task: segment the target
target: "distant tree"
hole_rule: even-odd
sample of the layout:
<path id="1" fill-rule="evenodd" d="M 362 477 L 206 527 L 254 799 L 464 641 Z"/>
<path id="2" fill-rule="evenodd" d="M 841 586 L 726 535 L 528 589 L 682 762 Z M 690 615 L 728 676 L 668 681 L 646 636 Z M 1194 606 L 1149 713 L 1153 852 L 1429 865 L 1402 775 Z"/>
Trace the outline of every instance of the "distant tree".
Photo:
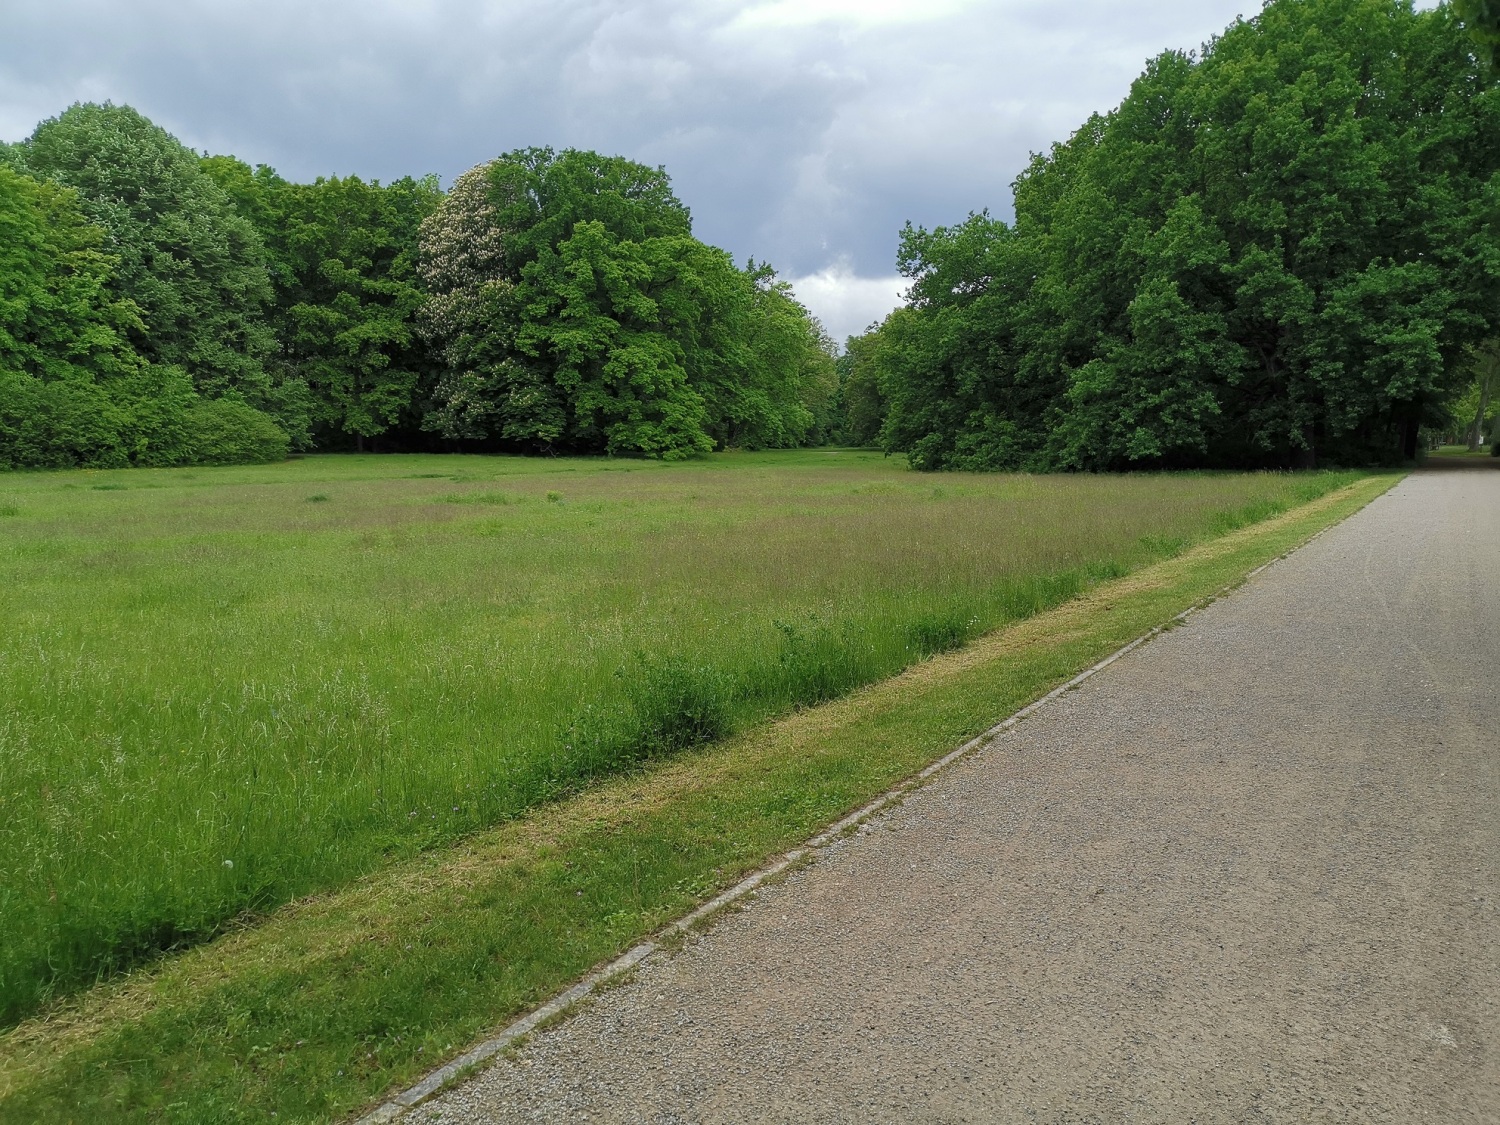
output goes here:
<path id="1" fill-rule="evenodd" d="M 831 364 L 810 354 L 806 311 L 758 267 L 738 271 L 726 254 L 693 238 L 688 210 L 672 194 L 666 173 L 620 158 L 570 150 L 528 149 L 508 154 L 462 175 L 422 229 L 422 275 L 429 294 L 426 322 L 446 361 L 428 424 L 449 438 L 489 439 L 536 450 L 591 450 L 679 458 L 724 444 L 795 444 L 806 437 L 814 421 L 810 384 Z"/>
<path id="2" fill-rule="evenodd" d="M 1473 378 L 1453 407 L 1459 422 L 1463 424 L 1464 440 L 1471 451 L 1479 450 L 1487 435 L 1493 440 L 1494 436 L 1488 429 L 1492 412 L 1500 399 L 1500 339 L 1493 339 L 1471 349 L 1471 370 Z"/>
<path id="3" fill-rule="evenodd" d="M 810 427 L 798 442 L 787 444 L 827 445 L 835 441 L 840 422 L 839 409 L 838 345 L 819 319 L 797 301 L 797 306 L 804 313 L 799 319 L 804 327 L 800 368 L 801 402 L 811 415 Z"/>
<path id="4" fill-rule="evenodd" d="M 878 331 L 874 356 L 886 412 L 879 439 L 886 450 L 907 452 L 911 464 L 918 469 L 952 468 L 973 471 L 1054 469 L 1047 448 L 1067 387 L 1062 349 L 1076 328 L 1043 316 L 1037 276 L 1043 267 L 1044 240 L 1025 236 L 985 213 L 978 213 L 956 226 L 929 231 L 908 227 L 903 233 L 898 266 L 912 281 L 908 307 L 889 316 Z"/>
<path id="5" fill-rule="evenodd" d="M 75 191 L 26 176 L 0 165 L 0 328 L 0 367 L 48 381 L 108 379 L 136 373 L 142 360 L 130 345 L 127 334 L 140 330 L 139 309 L 113 291 L 114 258 L 103 250 L 104 232 L 85 218 Z"/>
<path id="6" fill-rule="evenodd" d="M 101 384 L 138 375 L 145 365 L 126 339 L 126 333 L 140 326 L 138 309 L 110 291 L 113 261 L 100 248 L 104 233 L 85 220 L 74 192 L 0 168 L 0 465 L 7 468 L 129 463 L 120 435 L 127 418 Z"/>
<path id="7" fill-rule="evenodd" d="M 566 412 L 562 430 L 545 423 L 529 435 L 541 442 L 675 458 L 712 449 L 707 405 L 690 378 L 684 343 L 691 343 L 721 270 L 720 256 L 685 235 L 659 235 L 638 241 L 619 237 L 601 220 L 581 220 L 554 247 L 543 243 L 536 258 L 524 265 L 516 293 L 522 312 L 514 340 L 522 363 L 539 361 Z"/>
<path id="8" fill-rule="evenodd" d="M 201 402 L 181 367 L 149 364 L 129 342 L 143 328 L 137 307 L 114 290 L 115 257 L 105 251 L 106 232 L 86 220 L 75 191 L 0 167 L 0 468 L 47 468 L 276 459 L 286 454 L 287 438 L 268 417 L 241 403 Z M 236 411 L 231 436 L 218 423 L 225 409 Z"/>
<path id="9" fill-rule="evenodd" d="M 189 373 L 197 390 L 211 398 L 235 393 L 255 405 L 271 408 L 298 428 L 298 388 L 274 384 L 264 366 L 275 345 L 263 315 L 272 295 L 260 237 L 188 148 L 132 108 L 108 104 L 76 104 L 57 117 L 42 122 L 27 140 L 12 148 L 7 159 L 23 171 L 76 189 L 84 214 L 106 232 L 105 248 L 118 262 L 115 287 L 140 310 L 140 326 L 129 330 L 135 346 L 151 363 L 177 365 Z"/>
<path id="10" fill-rule="evenodd" d="M 254 170 L 231 157 L 210 157 L 202 163 L 242 213 L 255 223 L 265 244 L 275 297 L 271 321 L 280 345 L 275 362 L 310 389 L 314 424 L 320 434 L 354 439 L 357 448 L 412 417 L 435 367 L 429 350 L 416 327 L 424 297 L 416 273 L 418 230 L 443 197 L 435 178 L 398 180 L 387 186 L 354 178 L 321 178 L 311 184 L 290 184 L 265 166 Z"/>
<path id="11" fill-rule="evenodd" d="M 826 442 L 833 427 L 837 382 L 833 343 L 820 324 L 796 298 L 790 284 L 778 278 L 771 265 L 750 261 L 744 271 L 733 270 L 726 256 L 718 256 L 720 289 L 713 303 L 712 337 L 701 339 L 695 365 L 710 416 L 709 431 L 717 446 L 739 448 L 785 447 Z"/>
<path id="12" fill-rule="evenodd" d="M 520 315 L 513 298 L 518 270 L 507 258 L 507 232 L 502 227 L 498 207 L 491 197 L 491 163 L 483 163 L 458 176 L 437 210 L 421 225 L 419 271 L 428 295 L 422 314 L 427 333 L 440 349 L 445 366 L 427 424 L 450 439 L 497 437 L 526 442 L 539 433 L 562 432 L 562 408 L 553 389 L 513 359 L 515 327 Z"/>
<path id="13" fill-rule="evenodd" d="M 861 335 L 849 337 L 838 365 L 840 402 L 842 411 L 840 440 L 846 444 L 858 446 L 871 445 L 878 440 L 886 415 L 886 397 L 882 385 L 881 367 L 883 338 L 881 334 L 892 317 L 907 315 L 904 310 L 898 310 L 879 325 L 875 325 Z"/>
<path id="14" fill-rule="evenodd" d="M 225 155 L 209 155 L 199 158 L 200 167 L 218 186 L 241 216 L 248 220 L 261 237 L 267 271 L 273 284 L 279 280 L 288 281 L 289 277 L 278 278 L 278 271 L 286 268 L 275 250 L 274 237 L 282 230 L 281 191 L 289 184 L 272 167 L 263 164 L 253 167 L 233 156 Z"/>

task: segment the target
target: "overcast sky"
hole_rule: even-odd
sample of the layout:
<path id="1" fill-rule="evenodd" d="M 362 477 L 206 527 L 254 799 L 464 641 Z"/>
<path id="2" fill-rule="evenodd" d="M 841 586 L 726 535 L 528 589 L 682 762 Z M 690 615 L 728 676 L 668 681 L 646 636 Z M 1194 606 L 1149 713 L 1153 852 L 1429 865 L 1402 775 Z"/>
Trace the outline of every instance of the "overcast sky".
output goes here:
<path id="1" fill-rule="evenodd" d="M 271 165 L 292 179 L 351 173 L 384 179 L 436 171 L 446 184 L 468 167 L 509 149 L 532 145 L 591 148 L 666 167 L 703 240 L 773 263 L 840 340 L 898 304 L 894 259 L 900 226 L 948 224 L 979 208 L 1009 218 L 1011 181 L 1035 152 L 1120 100 L 1148 57 L 1168 48 L 1194 48 L 1260 0 L 641 0 L 0 0 L 0 139 L 16 140 L 75 100 L 132 104 L 191 146 Z"/>

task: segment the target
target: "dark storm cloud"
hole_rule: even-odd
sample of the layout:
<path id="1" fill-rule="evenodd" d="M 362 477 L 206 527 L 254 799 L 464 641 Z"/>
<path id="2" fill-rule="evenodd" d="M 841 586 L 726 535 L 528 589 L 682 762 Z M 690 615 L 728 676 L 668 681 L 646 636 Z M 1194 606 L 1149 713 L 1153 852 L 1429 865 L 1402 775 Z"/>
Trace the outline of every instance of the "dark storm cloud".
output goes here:
<path id="1" fill-rule="evenodd" d="M 820 275 L 802 290 L 838 334 L 857 329 L 892 303 L 891 277 L 900 225 L 952 222 L 981 207 L 1009 214 L 1009 184 L 1032 152 L 1064 137 L 1092 111 L 1115 105 L 1148 57 L 1168 47 L 1193 49 L 1255 0 L 1077 0 L 1073 3 L 876 0 L 649 0 L 621 4 L 533 0 L 376 0 L 197 0 L 6 0 L 0 44 L 0 138 L 16 139 L 76 99 L 131 103 L 195 147 L 274 165 L 291 178 L 351 173 L 382 178 L 433 171 L 447 180 L 480 160 L 525 144 L 591 147 L 667 166 L 703 237 L 743 256 L 769 259 L 790 276 Z"/>

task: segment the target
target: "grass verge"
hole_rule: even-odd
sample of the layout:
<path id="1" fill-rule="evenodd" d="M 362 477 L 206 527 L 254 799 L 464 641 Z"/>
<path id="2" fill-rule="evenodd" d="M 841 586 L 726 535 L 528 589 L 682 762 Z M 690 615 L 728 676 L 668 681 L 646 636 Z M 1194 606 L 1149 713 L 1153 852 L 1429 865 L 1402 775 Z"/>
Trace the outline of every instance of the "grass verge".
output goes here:
<path id="1" fill-rule="evenodd" d="M 331 1120 L 355 1113 L 444 1060 L 757 866 L 1124 644 L 1356 511 L 1400 479 L 1385 475 L 1363 479 L 1302 507 L 1186 551 L 841 700 L 792 715 L 708 749 L 693 750 L 368 878 L 341 892 L 296 902 L 259 924 L 75 998 L 0 1035 L 0 1122 L 207 1122 Z"/>

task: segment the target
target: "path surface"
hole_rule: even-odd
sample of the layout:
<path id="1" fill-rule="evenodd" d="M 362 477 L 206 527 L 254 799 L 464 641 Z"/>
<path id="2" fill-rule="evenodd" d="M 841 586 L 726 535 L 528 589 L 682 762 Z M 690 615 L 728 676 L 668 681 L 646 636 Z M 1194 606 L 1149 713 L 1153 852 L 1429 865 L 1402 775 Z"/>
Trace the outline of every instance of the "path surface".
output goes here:
<path id="1" fill-rule="evenodd" d="M 631 985 L 606 993 L 580 1014 L 406 1119 L 429 1122 L 590 1121 L 649 1122 L 1500 1122 L 1500 471 L 1421 472 L 1342 526 L 1029 719 L 670 959 L 654 957 Z"/>

